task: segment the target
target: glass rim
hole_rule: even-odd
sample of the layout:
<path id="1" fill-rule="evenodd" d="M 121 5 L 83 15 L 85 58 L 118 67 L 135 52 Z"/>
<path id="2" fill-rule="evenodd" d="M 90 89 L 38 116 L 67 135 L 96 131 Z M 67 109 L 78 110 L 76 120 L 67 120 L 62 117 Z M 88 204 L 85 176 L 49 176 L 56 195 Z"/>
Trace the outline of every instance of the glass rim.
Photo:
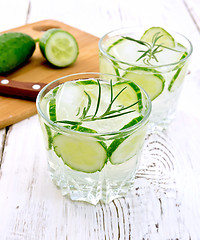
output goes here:
<path id="1" fill-rule="evenodd" d="M 41 101 L 43 93 L 52 85 L 61 80 L 75 76 L 92 75 L 99 75 L 97 76 L 103 75 L 115 77 L 119 77 L 111 74 L 107 74 L 95 72 L 81 72 L 83 73 L 78 73 L 66 75 L 55 80 L 49 83 L 44 87 L 41 89 L 37 96 L 36 101 L 36 106 L 38 114 L 45 120 L 48 125 L 49 125 L 57 131 L 59 130 L 65 133 L 69 133 L 80 134 L 86 136 L 96 137 L 105 136 L 110 136 L 122 133 L 128 133 L 132 131 L 135 129 L 139 128 L 145 124 L 148 120 L 151 113 L 152 108 L 152 104 L 149 96 L 144 89 L 135 83 L 134 84 L 138 86 L 142 91 L 144 94 L 146 98 L 148 103 L 148 107 L 145 111 L 144 118 L 143 116 L 142 120 L 130 127 L 125 129 L 115 131 L 98 133 L 92 133 L 76 131 L 71 129 L 68 129 L 60 125 L 49 119 L 49 118 L 42 110 L 40 106 Z M 128 80 L 128 79 L 121 77 L 120 78 L 126 81 Z M 81 78 L 72 80 L 71 81 L 81 80 Z M 56 85 L 59 86 L 60 84 Z"/>
<path id="2" fill-rule="evenodd" d="M 151 66 L 145 65 L 145 66 L 140 64 L 134 63 L 136 64 L 127 63 L 129 62 L 122 61 L 110 55 L 103 49 L 102 44 L 103 40 L 110 34 L 114 33 L 118 31 L 126 30 L 130 29 L 130 30 L 135 28 L 133 27 L 122 27 L 110 31 L 106 33 L 100 38 L 98 43 L 99 49 L 100 52 L 104 55 L 111 60 L 116 62 L 119 63 L 127 65 L 131 67 L 144 67 L 150 69 L 167 67 L 177 65 L 186 61 L 191 55 L 193 51 L 193 46 L 191 42 L 187 37 L 180 33 L 171 31 L 173 32 L 171 33 L 177 34 L 185 39 L 189 44 L 189 48 L 187 48 L 188 52 L 188 54 L 185 58 L 181 59 L 178 61 L 166 64 L 158 65 L 149 65 Z M 118 68 L 125 70 L 119 66 Z M 131 33 L 130 31 L 129 33 Z"/>

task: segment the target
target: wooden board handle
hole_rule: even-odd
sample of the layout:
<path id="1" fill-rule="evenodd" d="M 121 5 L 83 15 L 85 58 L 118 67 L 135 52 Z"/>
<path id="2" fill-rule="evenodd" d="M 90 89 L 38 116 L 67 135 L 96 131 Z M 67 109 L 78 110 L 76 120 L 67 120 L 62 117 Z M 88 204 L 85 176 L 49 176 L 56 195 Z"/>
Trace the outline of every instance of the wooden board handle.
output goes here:
<path id="1" fill-rule="evenodd" d="M 46 84 L 44 83 L 40 83 L 22 82 L 16 81 L 0 76 L 0 95 L 11 97 L 19 98 L 28 100 L 35 101 L 37 96 L 39 92 Z"/>

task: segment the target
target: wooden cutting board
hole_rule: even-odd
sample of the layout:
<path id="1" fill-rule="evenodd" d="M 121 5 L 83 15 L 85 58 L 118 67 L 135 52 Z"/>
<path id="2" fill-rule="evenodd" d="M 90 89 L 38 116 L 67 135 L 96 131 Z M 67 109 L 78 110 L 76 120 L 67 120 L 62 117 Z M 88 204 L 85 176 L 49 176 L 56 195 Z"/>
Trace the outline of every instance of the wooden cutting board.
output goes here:
<path id="1" fill-rule="evenodd" d="M 51 28 L 59 28 L 67 31 L 74 35 L 78 43 L 79 47 L 79 55 L 77 61 L 72 65 L 66 68 L 58 69 L 53 68 L 48 65 L 46 61 L 41 54 L 37 43 L 36 49 L 34 53 L 29 62 L 19 69 L 8 75 L 4 75 L 4 76 L 17 81 L 28 82 L 39 82 L 48 83 L 62 76 L 74 73 L 83 72 L 98 72 L 98 43 L 99 39 L 94 36 L 58 21 L 50 20 L 46 20 L 26 25 L 13 29 L 6 31 L 7 32 L 17 32 L 15 31 L 26 33 L 33 37 L 35 39 L 41 37 L 44 31 Z M 36 107 L 35 102 L 24 100 L 0 96 L 0 129 L 10 125 L 36 114 Z"/>

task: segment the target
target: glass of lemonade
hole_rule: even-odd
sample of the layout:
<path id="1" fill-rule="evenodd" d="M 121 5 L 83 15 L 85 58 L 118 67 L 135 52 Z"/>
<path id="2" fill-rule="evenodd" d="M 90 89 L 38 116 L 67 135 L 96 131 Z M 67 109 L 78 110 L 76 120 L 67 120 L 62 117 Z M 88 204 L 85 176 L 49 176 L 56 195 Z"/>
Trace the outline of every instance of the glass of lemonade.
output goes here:
<path id="1" fill-rule="evenodd" d="M 63 77 L 47 85 L 38 95 L 36 103 L 39 117 L 46 145 L 48 156 L 49 169 L 52 180 L 61 190 L 63 195 L 69 195 L 72 200 L 80 200 L 95 204 L 101 201 L 107 203 L 114 199 L 125 195 L 133 185 L 135 175 L 141 155 L 142 148 L 146 132 L 151 109 L 151 103 L 150 99 L 144 90 L 133 82 L 120 77 L 120 79 L 114 75 L 95 73 L 80 73 Z"/>
<path id="2" fill-rule="evenodd" d="M 176 33 L 171 34 L 162 28 L 158 27 L 153 27 L 146 30 L 135 28 L 124 28 L 112 31 L 104 35 L 99 42 L 99 52 L 100 72 L 112 74 L 129 79 L 141 86 L 148 94 L 152 101 L 152 113 L 150 121 L 152 127 L 158 126 L 156 127 L 166 128 L 174 117 L 175 112 L 184 77 L 187 73 L 188 61 L 192 52 L 192 44 L 187 38 L 180 34 Z"/>

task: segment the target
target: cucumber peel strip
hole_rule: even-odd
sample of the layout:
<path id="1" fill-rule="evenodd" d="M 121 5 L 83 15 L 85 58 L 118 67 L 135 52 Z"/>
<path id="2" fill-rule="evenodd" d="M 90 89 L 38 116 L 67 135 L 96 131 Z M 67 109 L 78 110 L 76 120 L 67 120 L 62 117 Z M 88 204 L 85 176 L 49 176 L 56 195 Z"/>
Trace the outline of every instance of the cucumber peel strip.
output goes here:
<path id="1" fill-rule="evenodd" d="M 178 69 L 174 75 L 169 85 L 168 90 L 170 91 L 174 91 L 173 87 L 176 80 L 180 74 L 181 70 L 183 69 L 184 65 L 182 65 L 182 66 L 178 68 Z M 181 60 L 185 58 L 188 54 L 189 53 L 185 52 L 180 59 Z"/>

